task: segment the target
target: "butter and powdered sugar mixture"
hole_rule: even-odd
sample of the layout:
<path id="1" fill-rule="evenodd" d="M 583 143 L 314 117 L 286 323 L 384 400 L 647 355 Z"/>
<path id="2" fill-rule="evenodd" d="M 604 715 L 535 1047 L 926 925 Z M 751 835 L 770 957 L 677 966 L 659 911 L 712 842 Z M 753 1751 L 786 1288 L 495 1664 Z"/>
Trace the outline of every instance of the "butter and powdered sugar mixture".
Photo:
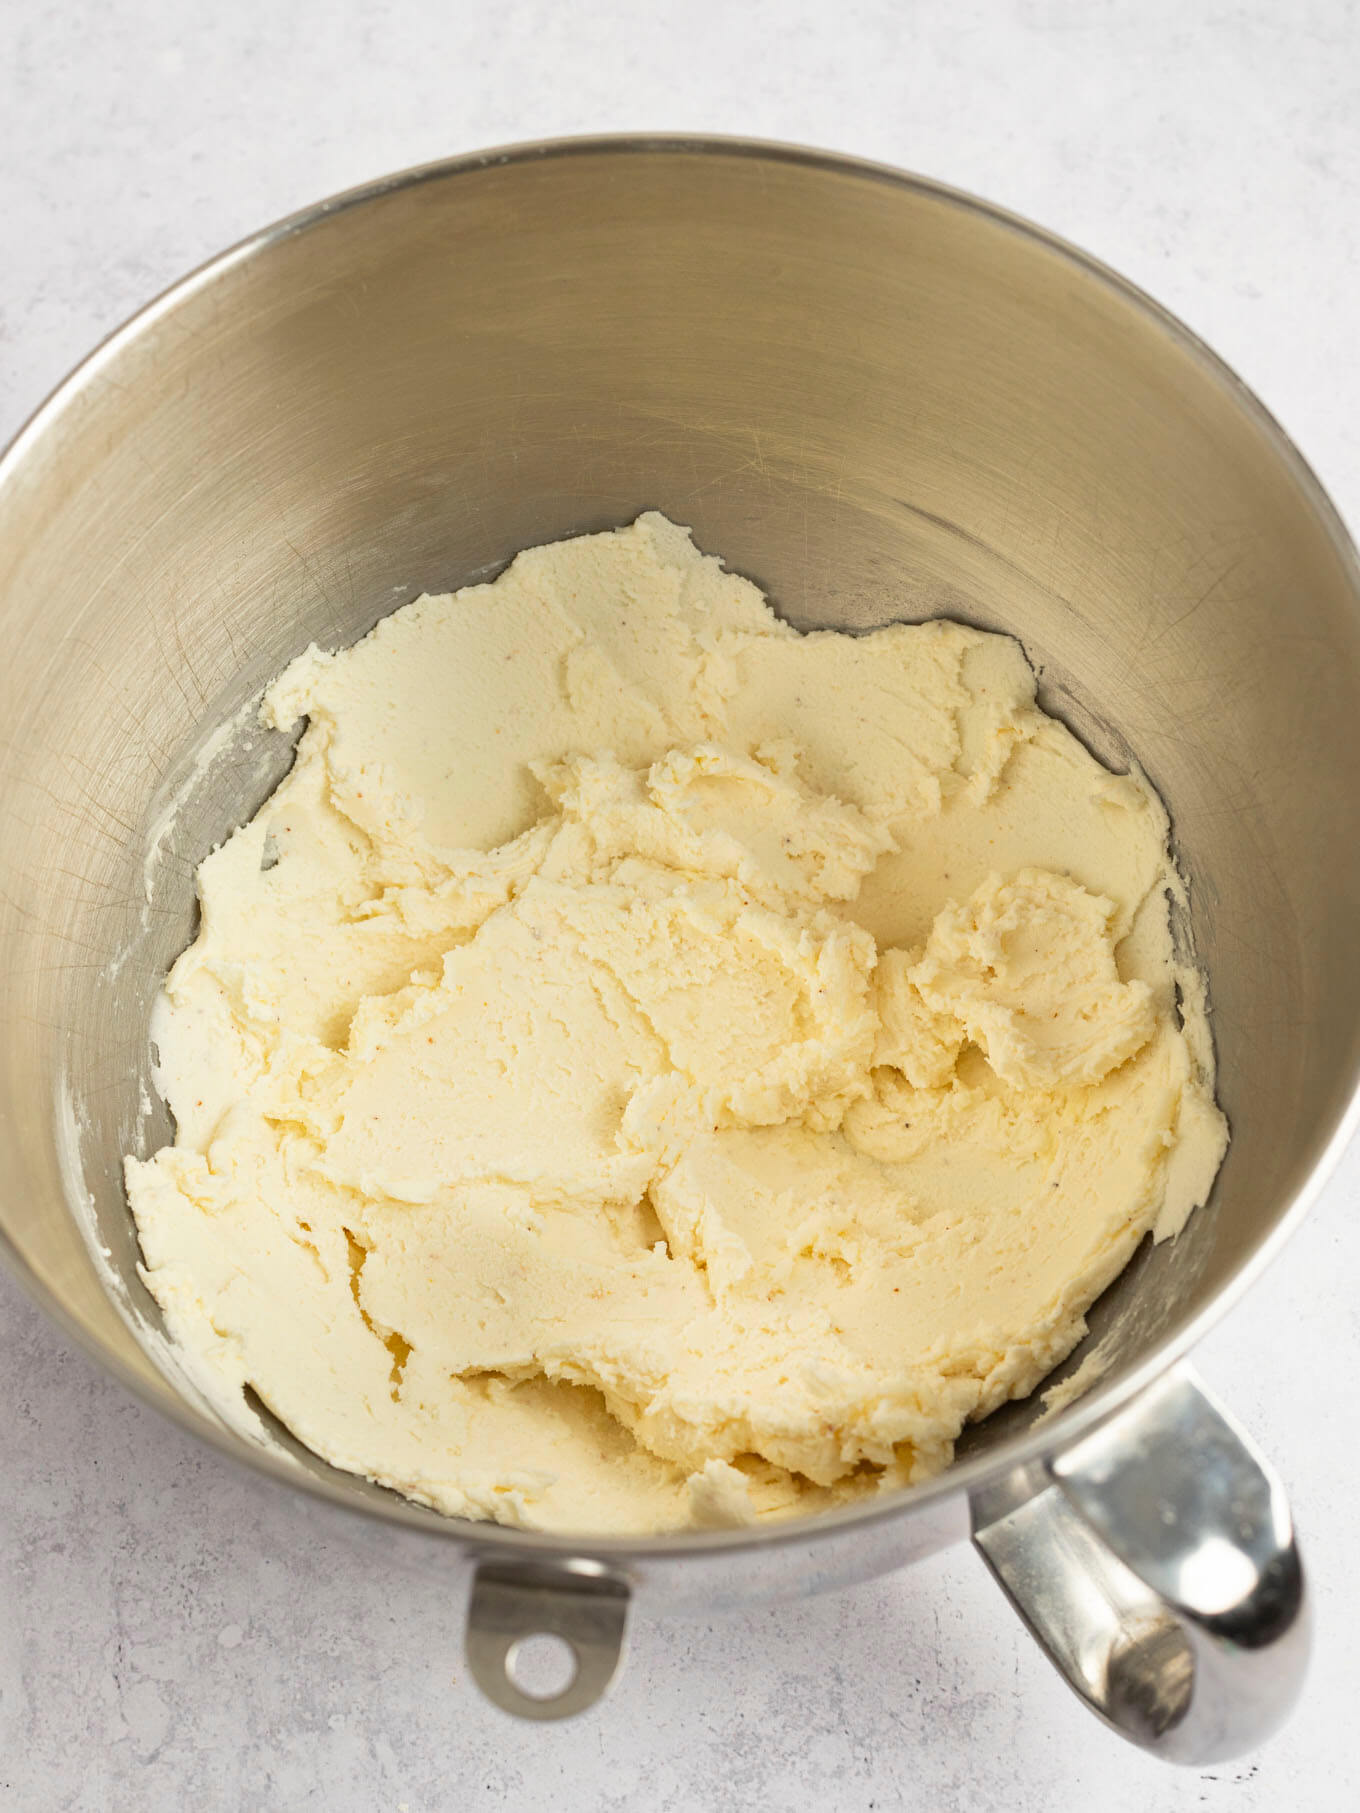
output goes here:
<path id="1" fill-rule="evenodd" d="M 201 930 L 172 971 L 152 1020 L 175 1143 L 126 1169 L 149 1285 L 173 1336 L 238 1407 L 246 1386 L 319 1455 L 449 1513 L 562 1531 L 645 1532 L 806 1512 L 929 1476 L 947 1465 L 963 1424 L 1034 1388 L 1083 1335 L 1084 1313 L 1148 1233 L 1172 1236 L 1208 1191 L 1225 1149 L 1200 977 L 1173 955 L 1167 899 L 1179 891 L 1162 804 L 1139 774 L 1113 775 L 1035 704 L 1033 675 L 1015 641 L 942 621 L 853 635 L 795 632 L 681 529 L 650 513 L 628 528 L 524 552 L 496 582 L 403 607 L 350 651 L 303 654 L 265 694 L 264 718 L 281 729 L 307 718 L 294 767 L 266 805 L 200 867 Z"/>

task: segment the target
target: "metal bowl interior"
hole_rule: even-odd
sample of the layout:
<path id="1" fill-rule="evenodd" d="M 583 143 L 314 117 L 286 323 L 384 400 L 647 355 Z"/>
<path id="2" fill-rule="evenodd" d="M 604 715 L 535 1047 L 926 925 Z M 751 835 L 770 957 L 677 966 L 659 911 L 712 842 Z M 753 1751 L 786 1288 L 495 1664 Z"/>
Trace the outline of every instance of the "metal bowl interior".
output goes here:
<path id="1" fill-rule="evenodd" d="M 1191 894 L 1194 939 L 1210 973 L 1222 1098 L 1235 1135 L 1213 1199 L 1173 1244 L 1143 1248 L 1091 1317 L 1105 1369 L 1087 1397 L 1042 1426 L 1033 1400 L 969 1431 L 956 1473 L 897 1502 L 949 1491 L 1082 1429 L 1185 1347 L 1259 1265 L 1346 1135 L 1360 1057 L 1360 969 L 1352 957 L 1360 882 L 1360 573 L 1334 512 L 1279 430 L 1223 366 L 1143 296 L 1033 228 L 931 184 L 828 156 L 734 142 L 601 141 L 537 147 L 460 161 L 383 182 L 271 229 L 190 278 L 112 338 L 43 409 L 0 464 L 0 601 L 8 653 L 0 679 L 0 1178 L 0 1233 L 21 1274 L 76 1335 L 143 1396 L 257 1467 L 386 1518 L 457 1535 L 460 1527 L 330 1469 L 287 1442 L 256 1448 L 221 1423 L 159 1343 L 119 1179 L 122 1153 L 168 1136 L 164 1114 L 143 1114 L 149 1005 L 161 975 L 193 933 L 195 864 L 268 793 L 291 759 L 285 739 L 251 730 L 208 741 L 307 642 L 343 646 L 404 599 L 489 575 L 521 547 L 662 509 L 763 586 L 793 624 L 853 629 L 944 613 L 1017 634 L 1041 672 L 1043 700 L 1116 767 L 1135 754 L 1170 806 Z"/>

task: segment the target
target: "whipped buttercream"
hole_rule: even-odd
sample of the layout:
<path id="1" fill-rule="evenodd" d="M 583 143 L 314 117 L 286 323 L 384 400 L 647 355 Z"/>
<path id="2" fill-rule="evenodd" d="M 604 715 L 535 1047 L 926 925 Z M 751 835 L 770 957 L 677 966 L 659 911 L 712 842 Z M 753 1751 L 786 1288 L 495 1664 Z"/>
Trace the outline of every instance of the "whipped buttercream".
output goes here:
<path id="1" fill-rule="evenodd" d="M 267 724 L 306 723 L 293 769 L 263 808 L 200 867 L 200 933 L 172 970 L 152 1020 L 175 1142 L 126 1172 L 149 1284 L 176 1339 L 237 1407 L 247 1386 L 318 1455 L 449 1513 L 562 1531 L 639 1532 L 801 1513 L 925 1478 L 946 1465 L 964 1423 L 1032 1390 L 1082 1337 L 1085 1312 L 1147 1234 L 1171 1236 L 1209 1190 L 1226 1144 L 1199 979 L 1173 956 L 1167 901 L 1179 892 L 1162 805 L 1141 774 L 1113 775 L 1035 704 L 1033 676 L 1016 642 L 948 622 L 801 636 L 659 514 L 626 528 L 524 552 L 495 583 L 413 602 L 340 654 L 308 650 L 265 694 Z"/>

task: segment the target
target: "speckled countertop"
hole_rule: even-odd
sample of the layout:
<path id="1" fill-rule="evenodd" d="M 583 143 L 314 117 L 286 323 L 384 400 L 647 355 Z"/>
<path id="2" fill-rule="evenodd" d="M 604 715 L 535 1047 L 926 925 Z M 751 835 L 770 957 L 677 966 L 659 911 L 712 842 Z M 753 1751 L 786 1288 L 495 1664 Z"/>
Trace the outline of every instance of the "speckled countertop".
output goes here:
<path id="1" fill-rule="evenodd" d="M 460 1603 L 423 1577 L 364 1568 L 346 1547 L 303 1538 L 295 1515 L 98 1375 L 4 1278 L 0 1286 L 0 1809 L 349 1809 L 417 1813 L 484 1808 L 719 1813 L 727 1809 L 1100 1809 L 1338 1810 L 1359 1805 L 1360 1570 L 1349 1550 L 1360 1481 L 1353 1392 L 1360 1369 L 1360 1151 L 1353 1149 L 1286 1255 L 1199 1352 L 1200 1366 L 1267 1446 L 1289 1482 L 1317 1592 L 1317 1655 L 1304 1699 L 1289 1726 L 1253 1757 L 1206 1771 L 1174 1771 L 1122 1746 L 1090 1720 L 1045 1664 L 966 1550 L 838 1596 L 707 1624 L 637 1625 L 624 1677 L 606 1706 L 564 1727 L 518 1728 L 480 1702 L 463 1675 Z M 823 144 L 921 170 L 1017 209 L 1103 256 L 1181 314 L 1238 368 L 1294 434 L 1353 525 L 1360 520 L 1360 6 L 1353 0 L 957 0 L 957 4 L 498 0 L 204 5 L 204 0 L 11 0 L 0 12 L 0 441 L 96 339 L 183 270 L 269 218 L 381 172 L 487 143 L 600 129 L 709 129 Z"/>

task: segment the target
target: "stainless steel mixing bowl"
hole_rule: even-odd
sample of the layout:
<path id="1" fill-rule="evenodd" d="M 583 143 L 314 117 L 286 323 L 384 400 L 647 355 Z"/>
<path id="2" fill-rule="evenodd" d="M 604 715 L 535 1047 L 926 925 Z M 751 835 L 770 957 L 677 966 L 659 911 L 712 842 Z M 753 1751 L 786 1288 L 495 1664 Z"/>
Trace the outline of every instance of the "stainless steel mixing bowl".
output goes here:
<path id="1" fill-rule="evenodd" d="M 927 182 L 819 154 L 733 142 L 632 140 L 533 146 L 422 169 L 323 204 L 230 251 L 147 309 L 83 365 L 21 434 L 0 466 L 0 726 L 0 1230 L 13 1267 L 69 1332 L 143 1398 L 374 1546 L 470 1585 L 468 1654 L 480 1684 L 511 1711 L 555 1717 L 592 1702 L 615 1670 L 630 1598 L 663 1612 L 806 1591 L 889 1568 L 969 1533 L 1048 1651 L 1086 1699 L 1123 1732 L 1169 1756 L 1200 1761 L 1256 1742 L 1289 1705 L 1307 1644 L 1301 1576 L 1286 1505 L 1271 1471 L 1186 1372 L 1181 1357 L 1281 1241 L 1351 1129 L 1360 1045 L 1360 968 L 1353 954 L 1360 886 L 1360 573 L 1336 514 L 1289 443 L 1238 380 L 1184 329 L 1111 273 L 1025 224 Z M 1042 671 L 1043 699 L 1116 765 L 1133 749 L 1170 805 L 1190 882 L 1194 936 L 1211 973 L 1221 1092 L 1235 1135 L 1213 1199 L 1174 1244 L 1145 1248 L 1092 1315 L 1090 1390 L 1059 1411 L 1015 1405 L 969 1433 L 948 1476 L 889 1500 L 783 1528 L 628 1542 L 562 1540 L 450 1521 L 324 1466 L 274 1428 L 255 1444 L 223 1424 L 174 1365 L 143 1287 L 119 1176 L 122 1152 L 168 1136 L 164 1115 L 143 1115 L 150 997 L 193 927 L 193 866 L 262 800 L 290 759 L 278 735 L 207 739 L 306 643 L 347 644 L 403 599 L 489 574 L 522 546 L 626 520 L 660 507 L 765 587 L 791 622 L 854 628 L 944 612 L 1018 634 Z M 506 1652 L 536 1628 L 562 1633 L 577 1652 L 574 1686 L 546 1704 L 521 1692 Z"/>

